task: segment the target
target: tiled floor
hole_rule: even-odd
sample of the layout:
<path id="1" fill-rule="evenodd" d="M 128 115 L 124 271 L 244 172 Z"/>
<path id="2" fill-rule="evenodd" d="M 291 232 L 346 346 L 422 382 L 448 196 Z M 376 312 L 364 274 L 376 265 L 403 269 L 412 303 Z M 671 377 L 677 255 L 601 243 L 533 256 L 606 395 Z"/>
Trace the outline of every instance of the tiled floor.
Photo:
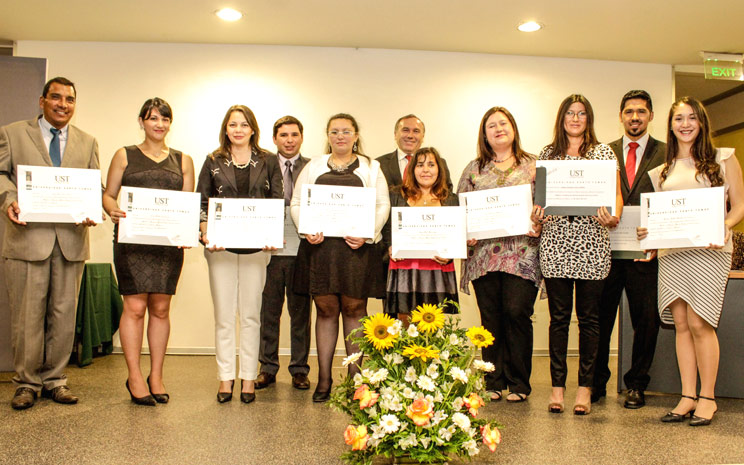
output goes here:
<path id="1" fill-rule="evenodd" d="M 0 464 L 298 464 L 337 464 L 339 455 L 347 449 L 342 436 L 346 423 L 345 417 L 324 405 L 313 404 L 310 400 L 314 386 L 315 360 L 311 360 L 311 391 L 298 391 L 291 387 L 289 374 L 282 369 L 276 385 L 257 393 L 257 401 L 248 405 L 240 403 L 236 396 L 231 403 L 219 405 L 215 399 L 217 384 L 214 358 L 206 356 L 169 356 L 166 361 L 166 382 L 172 402 L 154 408 L 137 406 L 130 402 L 124 386 L 126 371 L 122 355 L 96 358 L 89 368 L 68 368 L 69 385 L 82 400 L 77 406 L 62 406 L 45 399 L 28 411 L 13 411 L 9 404 L 14 390 L 10 380 L 12 373 L 0 373 Z M 494 403 L 488 405 L 481 413 L 496 418 L 505 425 L 502 442 L 495 454 L 483 450 L 472 463 L 527 464 L 689 464 L 744 463 L 744 400 L 719 399 L 719 411 L 710 427 L 692 428 L 684 424 L 662 424 L 657 420 L 676 403 L 676 396 L 649 395 L 646 408 L 633 411 L 622 408 L 622 397 L 614 394 L 594 406 L 589 417 L 577 417 L 567 413 L 556 415 L 546 412 L 550 386 L 547 357 L 535 357 L 532 377 L 533 392 L 528 401 L 520 404 Z M 569 407 L 575 393 L 575 375 L 571 375 L 566 399 Z M 576 358 L 569 360 L 570 373 L 576 373 Z"/>

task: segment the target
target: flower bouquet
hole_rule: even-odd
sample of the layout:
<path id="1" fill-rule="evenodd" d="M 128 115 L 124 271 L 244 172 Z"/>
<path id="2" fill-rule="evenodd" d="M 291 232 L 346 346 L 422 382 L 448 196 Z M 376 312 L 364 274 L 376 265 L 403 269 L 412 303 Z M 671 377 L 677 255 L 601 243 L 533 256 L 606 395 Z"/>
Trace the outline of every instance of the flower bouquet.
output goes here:
<path id="1" fill-rule="evenodd" d="M 349 338 L 359 345 L 362 352 L 351 355 L 344 360 L 344 366 L 355 363 L 365 354 L 360 373 L 346 377 L 332 392 L 330 404 L 351 417 L 351 423 L 344 433 L 345 442 L 352 448 L 340 457 L 349 464 L 371 464 L 375 456 L 398 458 L 405 457 L 421 463 L 446 462 L 450 455 L 468 459 L 479 452 L 479 445 L 484 443 L 493 453 L 501 439 L 498 423 L 478 417 L 478 411 L 485 403 L 483 371 L 493 371 L 493 364 L 475 359 L 477 348 L 489 346 L 493 341 L 492 335 L 482 327 L 459 328 L 459 317 L 443 315 L 443 305 L 458 305 L 453 302 L 446 301 L 437 306 L 425 304 L 412 312 L 410 325 L 406 330 L 400 321 L 381 313 L 363 318 L 363 326 L 350 334 Z"/>

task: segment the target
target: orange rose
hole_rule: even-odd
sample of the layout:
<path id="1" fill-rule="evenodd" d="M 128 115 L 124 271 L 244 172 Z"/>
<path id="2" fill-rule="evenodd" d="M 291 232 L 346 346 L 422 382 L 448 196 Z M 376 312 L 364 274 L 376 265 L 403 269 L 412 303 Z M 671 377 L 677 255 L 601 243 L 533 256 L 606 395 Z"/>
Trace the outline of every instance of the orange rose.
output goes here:
<path id="1" fill-rule="evenodd" d="M 357 388 L 353 396 L 353 400 L 360 400 L 360 409 L 368 408 L 374 405 L 377 401 L 379 397 L 379 394 L 373 391 L 370 391 L 368 386 L 364 384 Z"/>
<path id="2" fill-rule="evenodd" d="M 424 426 L 429 424 L 430 419 L 433 415 L 433 403 L 423 397 L 420 397 L 413 402 L 407 409 L 406 414 L 413 422 L 416 426 Z"/>
<path id="3" fill-rule="evenodd" d="M 362 450 L 366 449 L 367 441 L 369 438 L 366 426 L 362 425 L 355 428 L 353 425 L 348 425 L 344 433 L 344 437 L 346 445 L 351 445 L 353 451 L 358 450 Z"/>
<path id="4" fill-rule="evenodd" d="M 470 396 L 464 399 L 464 403 L 467 407 L 469 412 L 473 417 L 477 417 L 478 409 L 486 404 L 483 400 L 477 393 L 473 392 Z"/>
<path id="5" fill-rule="evenodd" d="M 501 441 L 501 435 L 499 429 L 495 428 L 491 429 L 490 425 L 487 424 L 483 426 L 482 425 L 481 430 L 484 444 L 487 445 L 491 452 L 494 452 Z"/>

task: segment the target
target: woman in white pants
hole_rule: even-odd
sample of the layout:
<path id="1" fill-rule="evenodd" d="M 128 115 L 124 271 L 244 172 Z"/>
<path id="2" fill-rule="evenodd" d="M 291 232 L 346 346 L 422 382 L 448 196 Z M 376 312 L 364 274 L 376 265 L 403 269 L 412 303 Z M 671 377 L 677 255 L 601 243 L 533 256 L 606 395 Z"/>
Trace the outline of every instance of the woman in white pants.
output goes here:
<path id="1" fill-rule="evenodd" d="M 207 213 L 209 198 L 283 198 L 282 174 L 275 156 L 259 147 L 259 128 L 253 112 L 245 105 L 234 105 L 228 109 L 222 123 L 219 136 L 220 147 L 207 156 L 198 179 L 197 190 L 202 196 L 200 232 L 209 268 L 210 287 L 213 299 L 215 318 L 215 344 L 220 384 L 217 397 L 219 403 L 231 401 L 236 371 L 236 316 L 239 322 L 239 355 L 240 367 L 238 375 L 241 381 L 241 401 L 247 404 L 255 400 L 254 381 L 257 377 L 260 324 L 260 311 L 267 266 L 270 260 L 269 248 L 259 249 L 226 249 L 210 246 L 207 236 Z"/>

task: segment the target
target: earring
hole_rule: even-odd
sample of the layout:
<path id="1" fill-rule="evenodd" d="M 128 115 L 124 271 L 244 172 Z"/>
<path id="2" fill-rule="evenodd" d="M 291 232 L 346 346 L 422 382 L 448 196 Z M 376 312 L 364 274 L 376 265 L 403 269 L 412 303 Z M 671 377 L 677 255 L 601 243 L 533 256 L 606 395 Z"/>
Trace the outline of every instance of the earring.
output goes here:
<path id="1" fill-rule="evenodd" d="M 356 153 L 357 151 L 357 142 L 355 142 L 352 149 L 353 153 Z"/>

